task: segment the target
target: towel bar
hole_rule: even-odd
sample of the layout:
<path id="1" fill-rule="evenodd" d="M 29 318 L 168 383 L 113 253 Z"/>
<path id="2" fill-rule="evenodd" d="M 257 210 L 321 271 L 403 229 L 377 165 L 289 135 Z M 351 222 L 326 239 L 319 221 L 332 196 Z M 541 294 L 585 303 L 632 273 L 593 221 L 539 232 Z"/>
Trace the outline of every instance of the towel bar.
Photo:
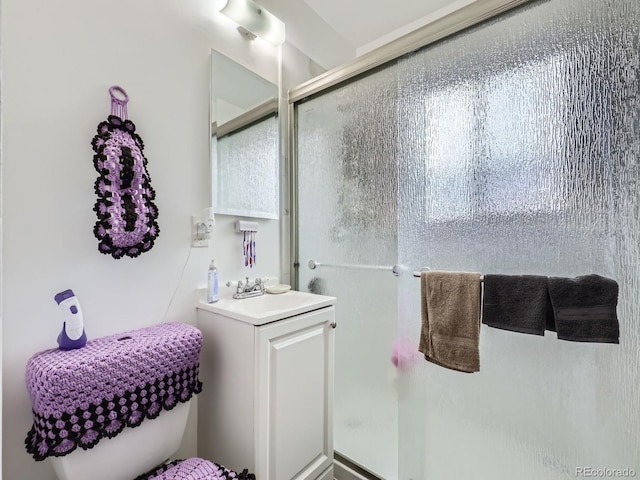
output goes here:
<path id="1" fill-rule="evenodd" d="M 402 271 L 409 270 L 406 266 L 396 264 L 392 266 L 363 265 L 353 264 L 338 264 L 324 263 L 313 260 L 309 260 L 307 265 L 309 269 L 313 270 L 319 267 L 341 268 L 354 269 L 384 270 L 391 271 L 395 276 L 399 276 Z M 420 278 L 422 271 L 430 271 L 430 267 L 423 267 L 421 271 L 413 271 L 412 273 L 413 277 Z M 483 282 L 483 276 L 481 276 L 479 281 Z"/>
<path id="2" fill-rule="evenodd" d="M 414 271 L 413 274 L 414 277 L 420 278 L 422 272 L 420 271 Z M 484 276 L 482 274 L 480 277 L 480 281 L 482 284 L 484 280 Z M 426 266 L 423 270 L 424 271 L 429 271 L 430 269 L 429 270 Z"/>

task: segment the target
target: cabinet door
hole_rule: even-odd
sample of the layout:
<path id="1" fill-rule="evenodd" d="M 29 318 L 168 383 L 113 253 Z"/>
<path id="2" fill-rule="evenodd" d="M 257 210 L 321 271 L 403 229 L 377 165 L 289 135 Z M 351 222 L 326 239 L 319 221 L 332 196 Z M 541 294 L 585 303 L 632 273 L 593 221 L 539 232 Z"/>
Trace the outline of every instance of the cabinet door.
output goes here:
<path id="1" fill-rule="evenodd" d="M 256 450 L 257 480 L 314 480 L 333 463 L 333 422 L 332 415 L 333 393 L 334 339 L 332 324 L 334 320 L 334 308 L 330 307 L 256 328 L 257 357 L 256 414 L 257 421 Z"/>

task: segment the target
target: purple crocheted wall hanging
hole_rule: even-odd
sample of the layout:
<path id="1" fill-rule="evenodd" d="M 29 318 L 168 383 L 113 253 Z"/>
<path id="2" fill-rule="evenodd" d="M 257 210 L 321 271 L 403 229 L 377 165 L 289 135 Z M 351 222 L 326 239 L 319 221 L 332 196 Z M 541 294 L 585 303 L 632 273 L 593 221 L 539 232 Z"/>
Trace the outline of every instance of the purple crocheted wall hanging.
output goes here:
<path id="1" fill-rule="evenodd" d="M 179 403 L 185 402 L 202 390 L 202 384 L 198 377 L 202 334 L 198 329 L 184 323 L 172 322 L 90 340 L 84 348 L 73 350 L 50 349 L 33 355 L 27 363 L 25 379 L 32 406 L 33 424 L 25 440 L 26 451 L 37 461 L 53 456 L 64 456 L 78 448 L 90 449 L 102 439 L 114 437 L 127 427 L 135 427 L 145 420 L 150 421 Z"/>
<path id="2" fill-rule="evenodd" d="M 94 208 L 98 218 L 94 228 L 94 234 L 99 241 L 98 250 L 104 254 L 109 254 L 118 259 L 124 256 L 135 257 L 151 249 L 159 233 L 159 227 L 157 222 L 158 210 L 154 202 L 155 192 L 151 186 L 146 159 L 143 154 L 143 142 L 139 135 L 135 133 L 135 126 L 127 117 L 127 104 L 130 98 L 120 86 L 113 86 L 108 90 L 111 97 L 111 115 L 97 126 L 97 134 L 92 141 L 94 167 L 100 175 L 94 184 L 97 198 Z M 125 98 L 116 98 L 116 92 Z"/>

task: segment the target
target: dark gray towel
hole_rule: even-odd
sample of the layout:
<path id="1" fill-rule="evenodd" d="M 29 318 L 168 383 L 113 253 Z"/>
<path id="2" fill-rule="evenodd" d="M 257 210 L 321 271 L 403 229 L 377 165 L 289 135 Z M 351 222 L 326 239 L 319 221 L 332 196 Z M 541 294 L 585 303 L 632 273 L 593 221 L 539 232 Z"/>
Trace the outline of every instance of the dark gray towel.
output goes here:
<path id="1" fill-rule="evenodd" d="M 553 315 L 547 289 L 547 277 L 534 275 L 501 275 L 489 274 L 484 276 L 483 312 L 482 323 L 492 327 L 527 334 L 544 335 L 548 317 Z"/>
<path id="2" fill-rule="evenodd" d="M 548 282 L 548 289 L 555 316 L 555 324 L 559 339 L 571 341 L 610 343 L 619 343 L 619 325 L 616 312 L 618 297 L 618 285 L 616 281 L 594 274 L 572 278 L 549 277 Z"/>

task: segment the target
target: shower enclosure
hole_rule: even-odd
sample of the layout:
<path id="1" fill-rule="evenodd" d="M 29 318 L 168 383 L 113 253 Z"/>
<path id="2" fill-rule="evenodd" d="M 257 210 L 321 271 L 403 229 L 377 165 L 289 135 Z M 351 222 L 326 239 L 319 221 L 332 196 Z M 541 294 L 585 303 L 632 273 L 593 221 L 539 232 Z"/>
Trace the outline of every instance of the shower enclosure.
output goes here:
<path id="1" fill-rule="evenodd" d="M 390 61 L 356 77 L 294 101 L 297 215 L 298 289 L 338 296 L 334 425 L 336 451 L 341 457 L 386 480 L 514 480 L 564 479 L 588 476 L 640 476 L 640 191 L 640 6 L 636 0 L 534 0 L 505 14 Z M 428 363 L 417 354 L 420 320 L 419 270 L 424 269 L 567 277 L 597 272 L 619 282 L 620 345 L 562 342 L 550 331 L 543 337 L 513 333 L 482 326 L 480 341 L 481 372 L 467 375 Z"/>

